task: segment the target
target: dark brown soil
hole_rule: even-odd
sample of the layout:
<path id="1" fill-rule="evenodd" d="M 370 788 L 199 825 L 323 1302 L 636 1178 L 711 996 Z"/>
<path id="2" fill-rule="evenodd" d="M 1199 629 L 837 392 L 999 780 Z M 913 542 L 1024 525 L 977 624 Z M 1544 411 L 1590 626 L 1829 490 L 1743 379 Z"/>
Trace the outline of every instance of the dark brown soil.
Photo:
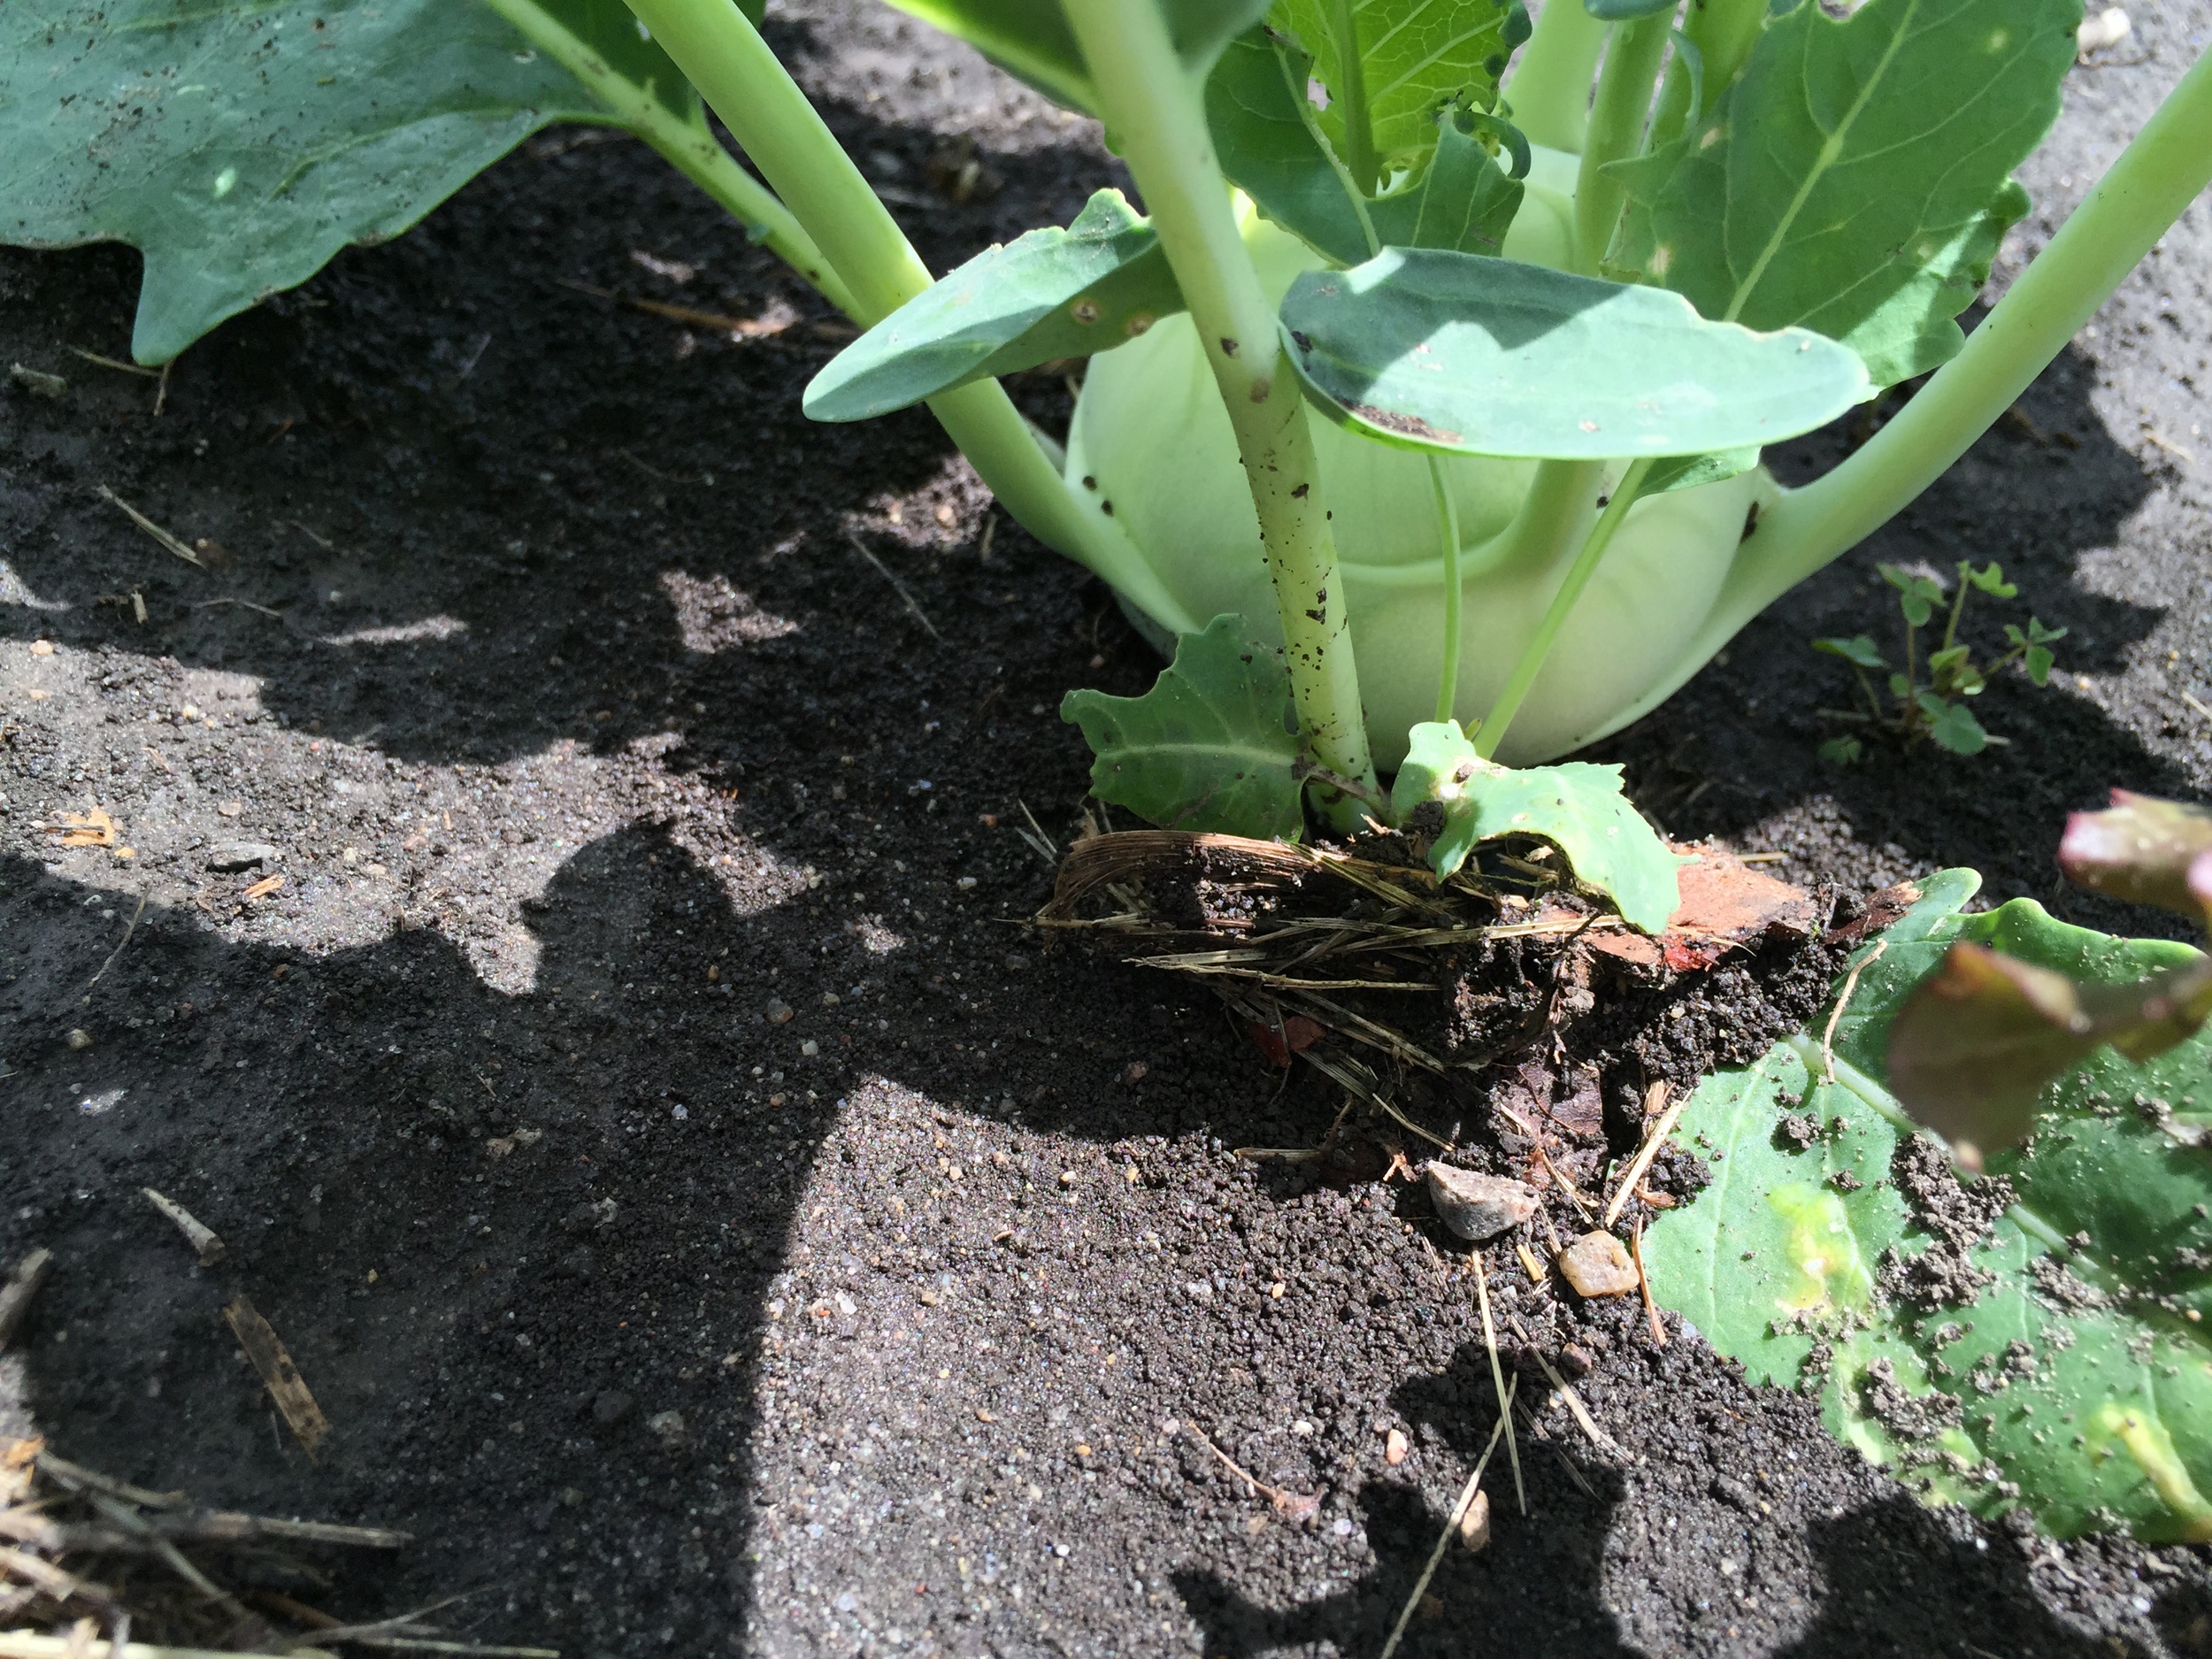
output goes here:
<path id="1" fill-rule="evenodd" d="M 1141 689 L 1157 666 L 1101 589 L 1002 519 L 925 416 L 821 428 L 797 415 L 827 314 L 639 147 L 574 132 L 530 146 L 396 244 L 357 252 L 192 349 L 166 389 L 70 355 L 125 349 L 137 261 L 123 250 L 0 256 L 0 358 L 68 377 L 61 400 L 0 394 L 0 1260 L 45 1244 L 59 1260 L 0 1386 L 73 1459 L 245 1509 L 407 1527 L 415 1548 L 300 1595 L 370 1617 L 468 1589 L 451 1629 L 579 1654 L 1377 1652 L 1496 1412 L 1466 1280 L 1399 1184 L 1334 1187 L 1234 1159 L 1234 1145 L 1313 1146 L 1340 1101 L 1303 1071 L 1285 1084 L 1205 996 L 1025 933 L 1053 871 L 1016 826 L 1073 833 L 1087 757 L 1054 710 L 1071 684 Z M 1670 832 L 1787 853 L 1791 879 L 1867 887 L 1953 863 L 2100 926 L 2149 922 L 2055 883 L 2059 818 L 2114 786 L 2201 796 L 2211 759 L 2212 599 L 2207 573 L 2212 223 L 2202 203 L 2001 429 L 1913 511 L 1762 620 L 1667 709 L 1608 745 Z M 1604 1453 L 1552 1402 L 1522 1444 L 1527 1516 L 1494 1464 L 1491 1551 L 1448 1556 L 1407 1652 L 2062 1655 L 2212 1652 L 2212 1586 L 2194 1553 L 2040 1540 L 1926 1511 L 1824 1435 L 1806 1402 L 1749 1386 L 1694 1337 L 1653 1349 L 1632 1297 L 1571 1310 Z M 781 11 L 772 31 L 939 268 L 1032 223 L 1065 220 L 1110 169 L 1094 134 L 883 12 L 820 0 Z M 1893 626 L 1874 564 L 2000 557 L 2044 620 L 2072 628 L 2052 688 L 1997 686 L 1980 716 L 2011 743 L 1967 764 L 1880 750 L 1849 772 L 1813 757 L 1848 681 L 1807 639 Z M 2116 65 L 2079 70 L 2017 251 L 2031 251 L 2212 31 L 2204 0 L 2143 5 Z M 334 1425 L 317 1466 L 288 1440 L 219 1311 L 242 1291 L 271 1319 Z M 566 281 L 793 326 L 744 342 L 588 297 Z M 941 143 L 970 137 L 1004 188 L 963 208 L 933 202 Z M 204 1271 L 137 1189 L 167 1192 L 225 1236 L 228 1260 Z M 99 806 L 134 852 L 62 849 L 47 826 Z M 207 551 L 196 571 L 131 527 L 101 484 Z M 1309 1522 L 1252 1496 L 1193 1432 L 1265 1483 L 1321 1501 Z M 1534 1320 L 1541 1292 L 1502 1272 L 1501 1312 Z M 848 536 L 885 561 L 942 636 L 926 632 Z M 1041 419 L 1065 419 L 1056 381 L 1017 388 Z"/>

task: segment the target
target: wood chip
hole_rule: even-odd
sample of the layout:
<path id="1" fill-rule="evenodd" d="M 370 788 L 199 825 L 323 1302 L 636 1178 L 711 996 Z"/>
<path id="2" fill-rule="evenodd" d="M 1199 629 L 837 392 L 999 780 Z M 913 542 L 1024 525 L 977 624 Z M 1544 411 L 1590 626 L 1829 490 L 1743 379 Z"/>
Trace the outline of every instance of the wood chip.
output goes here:
<path id="1" fill-rule="evenodd" d="M 118 844 L 118 826 L 111 816 L 103 810 L 96 807 L 88 814 L 64 813 L 61 823 L 49 826 L 50 833 L 60 833 L 60 845 L 65 849 L 96 847 L 113 848 Z"/>
<path id="2" fill-rule="evenodd" d="M 286 884 L 286 877 L 281 874 L 274 874 L 255 882 L 242 892 L 240 896 L 242 902 L 251 902 L 269 895 L 282 888 Z"/>
<path id="3" fill-rule="evenodd" d="M 278 1409 L 312 1461 L 330 1425 L 301 1377 L 291 1356 L 266 1321 L 242 1294 L 225 1308 L 224 1314 L 240 1344 L 263 1379 Z"/>
<path id="4" fill-rule="evenodd" d="M 216 1233 L 175 1202 L 152 1188 L 145 1187 L 142 1191 L 157 1210 L 174 1224 L 195 1250 L 198 1262 L 203 1267 L 212 1266 L 224 1257 L 227 1247 Z"/>

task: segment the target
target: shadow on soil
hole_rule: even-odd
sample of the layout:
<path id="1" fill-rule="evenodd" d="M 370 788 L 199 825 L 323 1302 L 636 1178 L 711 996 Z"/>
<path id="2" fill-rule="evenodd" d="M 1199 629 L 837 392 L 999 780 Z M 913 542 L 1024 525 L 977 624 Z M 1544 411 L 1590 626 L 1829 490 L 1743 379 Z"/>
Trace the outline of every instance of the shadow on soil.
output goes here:
<path id="1" fill-rule="evenodd" d="M 229 326 L 184 359 L 157 426 L 134 380 L 96 382 L 56 414 L 17 402 L 10 562 L 42 608 L 0 607 L 0 630 L 249 674 L 287 721 L 420 761 L 503 760 L 573 736 L 604 752 L 672 730 L 685 763 L 749 780 L 748 834 L 795 861 L 835 849 L 840 831 L 790 788 L 843 747 L 895 740 L 869 763 L 887 820 L 918 843 L 940 826 L 907 792 L 910 777 L 996 805 L 1019 787 L 1071 802 L 1083 776 L 1073 730 L 1012 715 L 1086 679 L 1136 690 L 1154 666 L 1100 593 L 1002 527 L 992 557 L 936 431 L 918 413 L 859 429 L 807 426 L 796 396 L 833 346 L 807 332 L 824 315 L 658 167 L 578 152 L 472 185 L 419 237 L 346 255 L 306 290 Z M 176 1442 L 193 1465 L 116 1471 L 166 1483 L 219 1482 L 238 1502 L 405 1522 L 419 1485 L 511 1586 L 612 1550 L 645 1594 L 737 1606 L 750 1588 L 753 1332 L 839 1093 L 867 1071 L 901 1077 L 898 1050 L 835 1053 L 775 1110 L 741 1098 L 756 1049 L 721 1024 L 592 1011 L 589 992 L 685 969 L 669 933 L 742 937 L 751 951 L 817 960 L 818 925 L 797 906 L 744 917 L 661 831 L 640 826 L 576 852 L 529 920 L 560 998 L 495 993 L 439 935 L 414 931 L 325 956 L 226 944 L 193 911 L 150 909 L 96 997 L 130 1033 L 77 1053 L 61 1037 L 119 928 L 101 900 L 23 860 L 0 862 L 7 968 L 42 1033 L 15 1052 L 12 1231 L 57 1249 L 56 1320 L 30 1331 L 34 1399 L 65 1452 Z M 1688 828 L 1729 830 L 1810 789 L 1830 791 L 1916 862 L 1985 862 L 2111 783 L 2177 787 L 2175 773 L 2086 702 L 2055 691 L 2018 706 L 2043 736 L 1982 760 L 1966 797 L 1903 766 L 1816 774 L 1804 733 L 1762 725 L 1757 700 L 1796 710 L 1831 697 L 1795 611 L 1618 744 Z M 2024 518 L 2009 471 L 1955 480 L 1805 603 L 1876 626 L 1853 585 L 1874 557 L 2003 557 L 2082 664 L 2108 663 L 2155 615 L 2070 584 L 2080 551 L 2108 543 L 2146 487 L 2089 409 L 2085 368 L 2066 365 L 2029 405 L 2043 430 L 2067 431 L 2063 511 L 2033 516 L 2034 541 L 1990 548 L 1957 526 Z M 1455 1620 L 1513 1614 L 1528 1652 L 1619 1652 L 1596 1594 L 1615 1476 L 1594 1507 L 1536 1461 L 1530 1478 L 1556 1524 L 1445 1568 L 1436 1589 Z M 1179 1586 L 1225 1652 L 1323 1639 L 1371 1652 L 1440 1520 L 1402 1490 L 1371 1489 L 1366 1517 L 1394 1566 L 1358 1588 L 1285 1614 L 1251 1608 L 1203 1575 Z M 164 1382 L 236 1364 L 214 1310 L 246 1291 L 333 1391 L 334 1432 L 314 1485 L 250 1386 L 219 1404 Z M 128 254 L 96 250 L 6 266 L 60 335 L 111 350 L 136 273 Z M 1908 1506 L 1838 1521 L 1818 1535 L 1839 1578 L 1938 1571 L 1953 1547 Z M 781 300 L 799 319 L 784 336 L 743 344 L 657 326 L 538 280 L 551 272 L 746 316 Z M 89 1202 L 91 1171 L 110 1184 L 205 1190 L 232 1255 L 211 1272 L 191 1267 L 155 1212 Z M 1982 1561 L 1909 1600 L 1849 1611 L 1925 1651 L 1931 1609 L 1987 1604 Z M 216 544 L 209 573 L 153 557 L 92 488 L 107 476 L 153 516 Z M 1043 977 L 1018 1018 L 1032 1031 L 1097 1018 L 1081 974 Z M 937 648 L 844 541 L 852 532 L 897 569 L 952 642 Z M 713 280 L 680 294 L 637 280 L 629 249 L 707 260 Z M 211 1124 L 250 1186 L 211 1189 L 199 1164 Z M 1063 219 L 1096 164 L 1077 157 L 1052 187 Z M 918 142 L 842 111 L 857 149 Z M 157 619 L 142 631 L 107 596 L 137 588 Z M 1716 781 L 1698 820 L 1672 766 Z M 2039 1655 L 2090 1651 L 2053 1626 L 2031 1633 Z M 492 1157 L 482 1145 L 519 1123 L 543 1137 Z M 1532 1606 L 1535 1586 L 1581 1586 L 1585 1601 Z M 1465 1414 L 1429 1412 L 1440 1432 L 1463 1440 Z M 685 1512 L 683 1493 L 718 1494 L 704 1522 Z"/>

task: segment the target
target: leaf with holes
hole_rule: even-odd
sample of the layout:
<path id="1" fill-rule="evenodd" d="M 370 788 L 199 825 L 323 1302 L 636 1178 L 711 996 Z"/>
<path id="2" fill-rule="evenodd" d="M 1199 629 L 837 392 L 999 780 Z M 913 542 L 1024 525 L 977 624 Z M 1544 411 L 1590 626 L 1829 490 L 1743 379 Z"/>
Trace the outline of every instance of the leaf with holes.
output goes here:
<path id="1" fill-rule="evenodd" d="M 1279 649 L 1252 643 L 1253 630 L 1240 616 L 1217 616 L 1202 633 L 1180 635 L 1174 660 L 1143 696 L 1128 699 L 1087 688 L 1069 692 L 1060 706 L 1063 719 L 1079 726 L 1094 755 L 1091 793 L 1167 828 L 1298 840 L 1303 831 L 1300 764 L 1303 747 L 1290 718 L 1290 683 Z"/>
<path id="2" fill-rule="evenodd" d="M 1517 770 L 1483 760 L 1456 722 L 1419 724 L 1412 728 L 1409 752 L 1394 781 L 1392 812 L 1402 822 L 1427 802 L 1443 807 L 1444 825 L 1432 841 L 1428 861 L 1440 875 L 1450 875 L 1481 842 L 1509 836 L 1532 836 L 1550 843 L 1564 856 L 1578 887 L 1605 897 L 1633 925 L 1653 934 L 1663 931 L 1680 902 L 1678 871 L 1682 863 L 1624 796 L 1621 767 L 1578 763 Z"/>
<path id="3" fill-rule="evenodd" d="M 1338 157 L 1349 161 L 1356 151 L 1355 135 L 1347 129 L 1348 111 L 1364 109 L 1371 154 L 1385 171 L 1417 165 L 1437 141 L 1437 117 L 1453 104 L 1487 111 L 1496 104 L 1499 83 L 1511 52 L 1529 36 L 1529 18 L 1517 0 L 1278 0 L 1268 16 L 1271 26 L 1294 37 L 1312 60 L 1311 75 L 1327 92 L 1326 107 L 1316 111 L 1316 122 Z M 1343 38 L 1339 26 L 1348 17 L 1356 44 Z"/>
<path id="4" fill-rule="evenodd" d="M 1830 1430 L 1930 1496 L 1993 1515 L 2017 1506 L 2061 1536 L 2120 1526 L 2147 1540 L 2212 1540 L 2212 1349 L 2197 1318 L 2212 1302 L 2212 1260 L 2203 1209 L 2212 1199 L 2212 1158 L 2201 1142 L 2212 1127 L 2212 1041 L 2200 1033 L 2141 1067 L 2102 1049 L 2043 1089 L 2036 1134 L 2024 1148 L 1992 1156 L 1986 1178 L 1960 1181 L 1939 1143 L 1919 1133 L 1884 1082 L 1892 1030 L 1910 993 L 1961 941 L 1990 947 L 2036 969 L 2119 987 L 2195 956 L 2179 945 L 2112 939 L 2057 923 L 2027 900 L 1978 916 L 1962 913 L 1979 879 L 1958 870 L 1929 879 L 1905 915 L 1858 954 L 1862 966 L 1835 1032 L 1833 1079 L 1813 1026 L 1776 1046 L 1755 1066 L 1707 1078 L 1678 1120 L 1675 1144 L 1706 1161 L 1713 1181 L 1692 1203 L 1655 1220 L 1643 1241 L 1653 1291 L 1760 1380 L 1816 1393 Z"/>

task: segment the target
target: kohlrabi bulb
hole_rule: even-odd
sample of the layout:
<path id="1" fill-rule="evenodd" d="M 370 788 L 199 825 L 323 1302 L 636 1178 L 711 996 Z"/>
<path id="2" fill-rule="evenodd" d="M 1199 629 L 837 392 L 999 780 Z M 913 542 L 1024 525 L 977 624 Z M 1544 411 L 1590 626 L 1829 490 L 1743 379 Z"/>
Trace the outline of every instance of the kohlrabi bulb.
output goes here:
<path id="1" fill-rule="evenodd" d="M 1067 475 L 1087 509 L 1110 517 L 1199 626 L 1222 612 L 1242 613 L 1259 637 L 1279 638 L 1278 611 L 1233 434 L 1188 314 L 1178 314 L 1091 363 L 1069 436 Z M 1632 508 L 1511 727 L 1499 757 L 1511 764 L 1547 759 L 1597 736 L 1679 662 L 1724 580 L 1752 506 L 1777 495 L 1763 469 L 1718 484 L 1650 497 Z M 1348 601 L 1370 737 L 1377 764 L 1388 771 L 1403 758 L 1410 726 L 1433 718 L 1442 649 L 1442 580 L 1436 513 L 1426 457 L 1352 434 L 1314 413 L 1310 422 Z M 1509 556 L 1508 532 L 1538 470 L 1531 460 L 1451 457 L 1442 465 L 1459 517 L 1464 611 L 1455 711 L 1470 726 L 1491 705 L 1577 549 L 1538 569 L 1520 568 Z M 1539 148 L 1524 203 L 1505 242 L 1507 257 L 1562 267 L 1571 248 L 1575 157 Z M 1278 301 L 1298 273 L 1324 265 L 1303 243 L 1247 210 L 1245 238 L 1271 299 Z"/>

